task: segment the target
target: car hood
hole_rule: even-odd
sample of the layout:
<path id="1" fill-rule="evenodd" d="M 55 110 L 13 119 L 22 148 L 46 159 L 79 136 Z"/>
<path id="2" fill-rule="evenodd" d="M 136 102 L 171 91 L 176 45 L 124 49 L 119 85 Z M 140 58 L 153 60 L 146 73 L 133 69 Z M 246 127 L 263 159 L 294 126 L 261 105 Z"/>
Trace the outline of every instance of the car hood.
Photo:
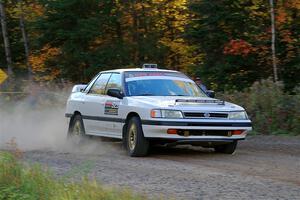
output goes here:
<path id="1" fill-rule="evenodd" d="M 136 103 L 140 105 L 147 106 L 154 108 L 174 109 L 178 110 L 189 111 L 195 111 L 199 110 L 204 111 L 239 111 L 244 110 L 242 107 L 229 102 L 225 102 L 223 104 L 221 101 L 217 99 L 206 97 L 192 97 L 170 96 L 172 97 L 166 96 L 137 96 L 133 97 L 127 97 L 131 100 Z M 211 102 L 211 100 L 216 100 L 216 102 Z"/>

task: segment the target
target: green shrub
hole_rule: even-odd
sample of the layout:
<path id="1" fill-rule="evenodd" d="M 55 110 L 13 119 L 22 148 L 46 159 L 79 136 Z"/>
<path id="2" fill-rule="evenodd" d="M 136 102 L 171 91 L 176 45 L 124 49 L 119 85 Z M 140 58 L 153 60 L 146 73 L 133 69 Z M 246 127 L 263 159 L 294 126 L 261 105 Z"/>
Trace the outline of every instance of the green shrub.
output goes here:
<path id="1" fill-rule="evenodd" d="M 13 154 L 4 152 L 0 152 L 0 200 L 131 200 L 146 199 L 145 197 L 137 196 L 126 190 L 117 191 L 116 189 L 101 186 L 95 181 L 91 181 L 87 179 L 77 182 L 72 182 L 55 178 L 48 172 L 37 165 L 35 166 L 26 166 L 18 161 L 16 157 Z"/>
<path id="2" fill-rule="evenodd" d="M 300 135 L 300 88 L 296 88 L 293 95 L 284 92 L 284 87 L 282 83 L 274 83 L 271 79 L 267 79 L 256 82 L 249 88 L 241 92 L 237 91 L 226 92 L 222 94 L 219 94 L 219 97 L 225 100 L 236 103 L 244 107 L 247 111 L 247 112 L 253 123 L 254 131 L 263 134 L 289 134 Z"/>

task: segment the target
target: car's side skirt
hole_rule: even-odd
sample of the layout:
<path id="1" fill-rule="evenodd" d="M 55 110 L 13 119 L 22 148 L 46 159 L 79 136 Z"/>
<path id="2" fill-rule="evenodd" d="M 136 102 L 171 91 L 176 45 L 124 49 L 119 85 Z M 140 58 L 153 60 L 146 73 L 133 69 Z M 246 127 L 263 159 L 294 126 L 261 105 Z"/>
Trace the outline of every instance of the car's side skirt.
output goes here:
<path id="1" fill-rule="evenodd" d="M 118 135 L 114 135 L 105 133 L 93 132 L 87 132 L 86 135 L 95 136 L 104 137 L 111 138 L 122 139 L 122 137 Z"/>

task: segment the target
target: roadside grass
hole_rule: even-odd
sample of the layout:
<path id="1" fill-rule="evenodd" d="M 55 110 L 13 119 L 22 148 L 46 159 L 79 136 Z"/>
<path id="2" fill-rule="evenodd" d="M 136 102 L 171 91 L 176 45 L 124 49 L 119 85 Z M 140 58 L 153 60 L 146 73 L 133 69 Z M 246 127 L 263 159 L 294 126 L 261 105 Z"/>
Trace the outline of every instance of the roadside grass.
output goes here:
<path id="1" fill-rule="evenodd" d="M 104 187 L 95 181 L 91 181 L 84 177 L 81 181 L 76 182 L 72 182 L 61 179 L 55 178 L 47 169 L 43 169 L 40 165 L 32 165 L 28 166 L 22 163 L 19 159 L 20 153 L 0 151 L 0 200 L 141 200 L 147 199 L 146 197 L 133 194 L 131 191 L 123 189 L 124 190 L 118 190 L 114 188 Z"/>

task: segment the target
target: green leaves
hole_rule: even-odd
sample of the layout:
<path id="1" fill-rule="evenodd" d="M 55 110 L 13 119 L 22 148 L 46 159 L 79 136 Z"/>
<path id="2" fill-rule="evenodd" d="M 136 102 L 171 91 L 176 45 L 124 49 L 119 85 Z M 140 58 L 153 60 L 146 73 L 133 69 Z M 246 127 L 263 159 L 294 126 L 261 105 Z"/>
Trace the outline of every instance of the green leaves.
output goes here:
<path id="1" fill-rule="evenodd" d="M 137 67 L 146 62 L 157 63 L 162 68 L 181 70 L 192 76 L 200 76 L 206 84 L 216 90 L 233 89 L 241 89 L 249 87 L 254 81 L 272 76 L 270 19 L 269 6 L 268 2 L 263 0 L 220 0 L 216 1 L 206 0 L 197 1 L 177 0 L 166 1 L 160 0 L 134 1 L 100 0 L 23 0 L 22 5 L 26 27 L 29 39 L 31 65 L 35 66 L 34 76 L 36 80 L 54 80 L 62 78 L 77 82 L 84 82 L 88 80 L 96 73 L 102 70 L 126 67 Z M 295 85 L 300 83 L 299 75 L 300 57 L 299 50 L 300 42 L 299 38 L 300 30 L 300 7 L 298 1 L 287 1 L 286 3 L 278 1 L 276 5 L 276 18 L 277 38 L 276 45 L 280 79 L 284 81 L 287 90 L 291 90 Z M 5 5 L 8 15 L 8 33 L 11 44 L 14 65 L 17 75 L 23 75 L 26 71 L 24 49 L 19 25 L 20 1 L 14 0 L 6 0 Z M 0 65 L 5 67 L 4 47 L 0 39 Z"/>
<path id="2" fill-rule="evenodd" d="M 242 89 L 250 86 L 256 80 L 272 76 L 271 51 L 271 42 L 269 5 L 267 1 L 257 0 L 248 1 L 244 0 L 214 1 L 204 0 L 202 1 L 194 1 L 190 3 L 189 7 L 191 11 L 195 16 L 196 20 L 191 21 L 187 30 L 188 34 L 187 37 L 191 44 L 197 43 L 198 52 L 206 55 L 203 64 L 198 63 L 198 67 L 202 69 L 197 72 L 209 85 L 212 80 L 216 90 L 233 89 Z M 295 51 L 299 45 L 294 36 L 299 33 L 299 26 L 294 26 L 291 28 L 290 23 L 297 23 L 299 16 L 294 14 L 292 18 L 290 12 L 293 10 L 298 13 L 296 4 L 290 2 L 286 3 L 278 2 L 276 9 L 278 40 L 276 41 L 278 52 L 278 65 L 281 70 L 280 77 L 286 83 L 286 89 L 291 90 L 295 85 L 295 81 L 299 84 L 298 78 L 299 74 L 294 66 L 299 65 L 299 53 L 297 57 Z M 235 45 L 231 45 L 232 41 L 243 41 L 248 47 L 235 42 Z"/>

